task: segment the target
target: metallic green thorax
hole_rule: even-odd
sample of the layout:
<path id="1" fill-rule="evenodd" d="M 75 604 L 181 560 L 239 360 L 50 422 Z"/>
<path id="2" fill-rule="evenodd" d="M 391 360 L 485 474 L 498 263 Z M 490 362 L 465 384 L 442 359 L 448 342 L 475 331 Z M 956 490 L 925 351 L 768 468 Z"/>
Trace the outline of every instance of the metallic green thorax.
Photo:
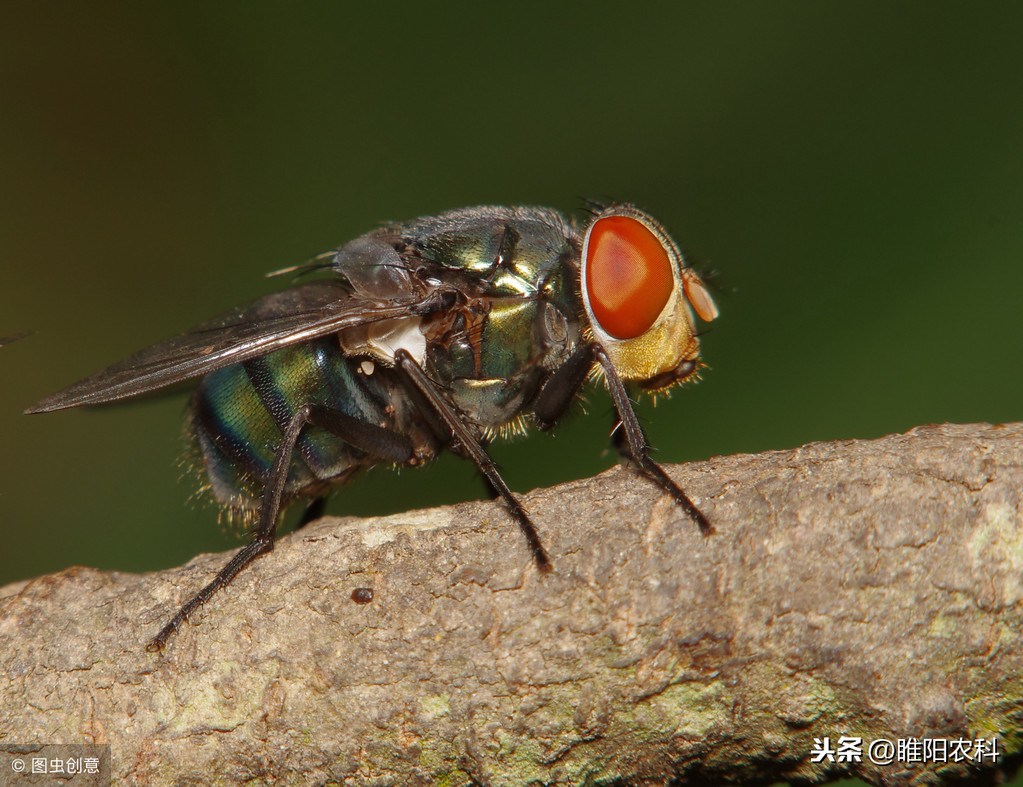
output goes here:
<path id="1" fill-rule="evenodd" d="M 560 214 L 549 209 L 488 207 L 460 210 L 381 228 L 339 249 L 331 271 L 348 285 L 347 296 L 374 305 L 412 300 L 441 287 L 458 293 L 451 308 L 408 319 L 426 342 L 421 365 L 476 433 L 485 437 L 518 426 L 548 375 L 570 355 L 582 337 L 578 263 L 580 238 Z M 443 443 L 415 405 L 408 389 L 390 366 L 387 355 L 402 346 L 416 354 L 404 339 L 389 339 L 371 347 L 363 328 L 287 348 L 207 375 L 194 395 L 191 422 L 215 494 L 221 503 L 244 514 L 257 508 L 282 430 L 296 409 L 307 403 L 320 404 L 411 438 L 416 448 L 416 464 L 433 459 Z M 329 486 L 341 484 L 377 460 L 319 428 L 304 429 L 291 465 L 285 496 L 316 495 Z"/>

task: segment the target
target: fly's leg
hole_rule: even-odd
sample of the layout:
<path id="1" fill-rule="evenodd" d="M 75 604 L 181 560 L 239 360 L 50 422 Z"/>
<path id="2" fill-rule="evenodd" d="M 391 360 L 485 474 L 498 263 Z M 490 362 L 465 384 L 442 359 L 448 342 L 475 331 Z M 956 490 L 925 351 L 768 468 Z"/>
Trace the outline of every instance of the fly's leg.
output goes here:
<path id="1" fill-rule="evenodd" d="M 642 472 L 670 495 L 697 524 L 704 534 L 712 532 L 712 526 L 688 497 L 649 456 L 649 446 L 632 406 L 625 387 L 603 349 L 591 342 L 581 346 L 552 374 L 534 401 L 533 413 L 541 430 L 549 430 L 564 413 L 584 383 L 595 359 L 600 363 L 619 418 L 620 429 L 614 430 L 612 440 L 620 454 L 635 461 Z"/>
<path id="2" fill-rule="evenodd" d="M 326 495 L 322 495 L 311 500 L 307 505 L 301 516 L 300 520 L 295 527 L 295 530 L 301 529 L 311 522 L 322 517 L 326 507 L 327 500 Z"/>
<path id="3" fill-rule="evenodd" d="M 485 475 L 481 475 L 480 477 L 483 483 L 488 499 L 492 500 L 496 500 L 501 497 L 501 493 L 489 480 Z"/>
<path id="4" fill-rule="evenodd" d="M 480 443 L 472 434 L 454 408 L 436 387 L 412 356 L 405 349 L 399 349 L 395 354 L 397 366 L 408 378 L 430 408 L 436 413 L 460 448 L 474 463 L 487 482 L 503 499 L 522 530 L 538 568 L 544 572 L 550 571 L 550 561 L 535 529 L 526 512 L 502 479 L 495 464 Z"/>
<path id="5" fill-rule="evenodd" d="M 497 500 L 501 498 L 501 493 L 488 478 L 485 474 L 480 473 L 479 477 L 484 487 L 486 495 L 489 500 Z M 485 451 L 488 444 L 480 441 L 480 446 Z"/>
<path id="6" fill-rule="evenodd" d="M 259 523 L 253 540 L 238 552 L 218 574 L 215 578 L 179 609 L 175 616 L 166 624 L 147 646 L 147 651 L 162 651 L 169 636 L 175 632 L 193 612 L 233 579 L 239 572 L 260 555 L 272 551 L 282 496 L 292 455 L 302 428 L 309 418 L 308 408 L 300 408 L 290 420 L 277 449 L 273 466 L 267 480 L 261 507 Z"/>
<path id="7" fill-rule="evenodd" d="M 211 582 L 190 599 L 149 643 L 146 650 L 155 651 L 163 649 L 167 640 L 195 610 L 207 601 L 219 590 L 229 584 L 236 575 L 260 555 L 272 551 L 284 491 L 293 454 L 303 427 L 309 424 L 325 429 L 352 446 L 383 460 L 399 463 L 408 463 L 414 456 L 413 442 L 404 436 L 323 406 L 308 404 L 299 408 L 290 419 L 283 433 L 264 491 L 257 528 L 253 540 L 236 554 Z"/>
<path id="8" fill-rule="evenodd" d="M 540 430 L 547 431 L 561 418 L 585 382 L 594 361 L 594 345 L 589 342 L 580 346 L 561 366 L 557 368 L 541 389 L 533 403 L 533 413 Z"/>
<path id="9" fill-rule="evenodd" d="M 620 426 L 624 433 L 624 445 L 642 473 L 668 493 L 696 523 L 704 534 L 709 534 L 714 530 L 706 518 L 689 498 L 649 455 L 649 445 L 631 403 L 624 385 L 614 369 L 613 365 L 603 349 L 596 345 L 593 351 L 596 358 L 603 368 L 607 387 L 610 393 L 620 421 Z M 615 441 L 620 450 L 623 446 L 620 436 Z"/>

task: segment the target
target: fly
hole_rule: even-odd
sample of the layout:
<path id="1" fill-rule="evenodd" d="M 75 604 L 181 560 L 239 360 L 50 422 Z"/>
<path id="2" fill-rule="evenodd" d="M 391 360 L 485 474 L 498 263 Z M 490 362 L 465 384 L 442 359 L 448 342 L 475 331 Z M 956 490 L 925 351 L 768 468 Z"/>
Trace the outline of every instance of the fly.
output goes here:
<path id="1" fill-rule="evenodd" d="M 256 300 L 140 352 L 35 404 L 28 414 L 117 401 L 198 378 L 187 416 L 191 444 L 212 495 L 223 509 L 254 527 L 254 538 L 156 634 L 147 649 L 158 651 L 190 615 L 257 557 L 272 550 L 281 509 L 299 498 L 310 499 L 304 522 L 321 510 L 325 494 L 376 463 L 421 466 L 446 449 L 471 460 L 519 525 L 537 568 L 548 572 L 551 561 L 527 513 L 505 483 L 485 447 L 500 434 L 534 425 L 545 431 L 558 422 L 589 378 L 604 382 L 620 419 L 616 439 L 642 473 L 668 493 L 706 534 L 710 523 L 653 459 L 626 389 L 627 382 L 652 393 L 697 377 L 700 353 L 692 312 L 706 322 L 718 316 L 714 302 L 669 235 L 652 217 L 629 203 L 598 206 L 583 225 L 542 207 L 473 207 L 381 226 L 298 271 L 326 270 L 328 278 L 303 283 Z"/>

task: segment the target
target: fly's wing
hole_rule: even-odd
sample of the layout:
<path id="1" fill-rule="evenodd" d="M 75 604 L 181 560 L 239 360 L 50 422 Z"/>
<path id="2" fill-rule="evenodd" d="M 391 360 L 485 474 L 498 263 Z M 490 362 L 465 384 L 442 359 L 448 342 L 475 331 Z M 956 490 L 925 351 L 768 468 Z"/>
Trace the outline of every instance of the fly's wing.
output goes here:
<path id="1" fill-rule="evenodd" d="M 323 281 L 309 283 L 266 296 L 202 324 L 186 333 L 151 346 L 108 368 L 68 387 L 30 407 L 25 413 L 39 413 L 110 402 L 152 391 L 266 354 L 275 350 L 330 334 L 358 325 L 430 311 L 431 296 L 398 305 L 383 305 L 354 296 L 345 282 Z"/>

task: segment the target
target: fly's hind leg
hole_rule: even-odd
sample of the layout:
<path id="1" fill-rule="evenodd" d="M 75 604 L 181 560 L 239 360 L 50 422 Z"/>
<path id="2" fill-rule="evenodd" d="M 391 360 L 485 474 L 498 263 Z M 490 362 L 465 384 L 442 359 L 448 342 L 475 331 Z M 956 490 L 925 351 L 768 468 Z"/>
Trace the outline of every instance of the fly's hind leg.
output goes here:
<path id="1" fill-rule="evenodd" d="M 353 446 L 383 460 L 398 463 L 408 463 L 415 454 L 411 440 L 404 436 L 320 405 L 306 404 L 298 409 L 290 419 L 275 454 L 274 462 L 266 482 L 258 523 L 253 540 L 236 554 L 211 582 L 190 599 L 149 643 L 146 650 L 155 651 L 163 649 L 167 640 L 193 612 L 229 583 L 242 570 L 260 555 L 272 551 L 284 492 L 293 454 L 303 427 L 308 424 L 323 428 Z"/>

